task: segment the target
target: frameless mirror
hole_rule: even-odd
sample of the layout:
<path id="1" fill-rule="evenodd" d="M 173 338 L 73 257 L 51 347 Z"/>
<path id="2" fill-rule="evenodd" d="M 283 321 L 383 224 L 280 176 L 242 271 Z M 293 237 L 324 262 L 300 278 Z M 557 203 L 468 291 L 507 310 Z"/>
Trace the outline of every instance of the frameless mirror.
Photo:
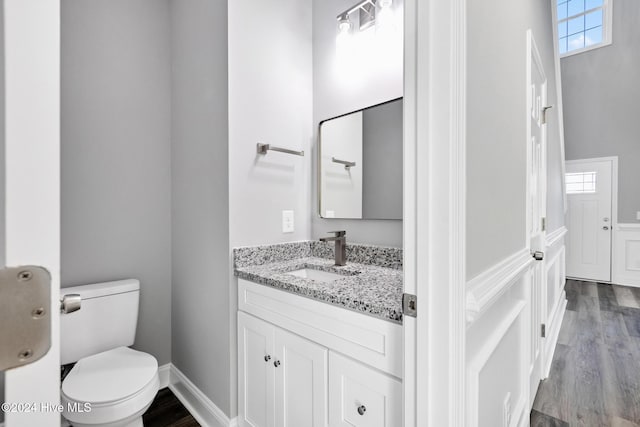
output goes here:
<path id="1" fill-rule="evenodd" d="M 319 136 L 319 213 L 322 218 L 364 219 L 402 219 L 403 135 L 403 98 L 393 100 L 321 122 Z"/>

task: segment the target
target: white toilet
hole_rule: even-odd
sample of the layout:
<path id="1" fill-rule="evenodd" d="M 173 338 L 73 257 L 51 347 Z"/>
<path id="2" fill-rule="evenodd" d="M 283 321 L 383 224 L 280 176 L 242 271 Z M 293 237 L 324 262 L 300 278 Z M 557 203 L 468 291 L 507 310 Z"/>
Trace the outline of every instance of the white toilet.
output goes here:
<path id="1" fill-rule="evenodd" d="M 126 427 L 143 426 L 142 415 L 150 406 L 159 388 L 158 361 L 151 355 L 128 348 L 134 342 L 137 323 L 140 285 L 138 280 L 123 280 L 61 289 L 61 295 L 79 294 L 81 298 L 81 310 L 61 315 L 61 364 L 77 362 L 62 382 L 61 397 L 64 418 L 74 427 L 94 426 L 113 427 Z"/>

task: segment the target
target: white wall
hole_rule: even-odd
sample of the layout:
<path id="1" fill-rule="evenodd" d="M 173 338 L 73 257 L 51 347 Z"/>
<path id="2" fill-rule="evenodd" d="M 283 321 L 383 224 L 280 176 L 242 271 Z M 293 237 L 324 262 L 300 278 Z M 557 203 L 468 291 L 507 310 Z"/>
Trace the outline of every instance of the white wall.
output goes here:
<path id="1" fill-rule="evenodd" d="M 354 61 L 344 64 L 336 63 L 336 37 L 337 31 L 336 16 L 350 5 L 342 0 L 313 0 L 313 123 L 315 135 L 320 121 L 403 96 L 402 42 L 401 37 L 393 41 L 387 46 L 374 43 L 365 49 L 358 51 L 361 56 Z M 402 247 L 402 220 L 356 220 L 322 219 L 318 216 L 317 187 L 317 158 L 313 158 L 311 175 L 313 191 L 311 209 L 311 237 L 315 239 L 324 236 L 329 230 L 346 229 L 348 241 Z M 394 1 L 394 5 L 401 10 L 402 1 Z M 402 34 L 401 20 L 397 34 Z M 313 138 L 315 147 L 317 138 Z"/>
<path id="2" fill-rule="evenodd" d="M 283 242 L 308 239 L 310 234 L 310 172 L 312 129 L 312 67 L 311 0 L 235 0 L 228 5 L 229 140 L 229 247 Z M 237 413 L 237 344 L 235 340 L 237 301 L 237 280 L 231 275 L 230 285 L 231 355 L 231 417 Z M 305 158 L 271 151 L 263 156 L 255 153 L 258 141 L 305 152 Z M 295 233 L 281 233 L 281 210 L 295 210 Z M 231 252 L 226 259 L 231 270 Z"/>
<path id="3" fill-rule="evenodd" d="M 229 416 L 231 412 L 231 361 L 230 339 L 233 332 L 230 324 L 228 251 L 229 247 L 228 114 L 227 83 L 227 2 L 223 0 L 171 0 L 171 6 L 172 103 L 171 137 L 172 199 L 172 326 L 171 331 L 172 363 L 183 373 L 213 402 Z"/>
<path id="4" fill-rule="evenodd" d="M 640 27 L 637 22 L 640 15 L 640 2 L 633 0 L 614 0 L 613 5 L 613 32 L 611 45 L 563 58 L 561 62 L 564 101 L 567 156 L 569 160 L 599 157 L 618 156 L 619 164 L 618 223 L 639 223 L 636 212 L 640 212 L 640 192 L 637 187 L 640 180 L 640 140 L 640 121 L 638 117 L 638 100 L 640 96 L 640 83 L 638 79 L 640 60 L 638 49 L 640 42 Z"/>
<path id="5" fill-rule="evenodd" d="M 229 141 L 231 246 L 284 242 L 305 239 L 309 237 L 309 181 L 310 145 L 312 136 L 311 107 L 311 1 L 237 0 L 229 3 Z M 303 157 L 274 152 L 263 155 L 255 153 L 258 141 L 305 152 Z M 281 210 L 295 210 L 295 233 L 283 234 L 281 230 Z"/>
<path id="6" fill-rule="evenodd" d="M 563 201 L 561 143 L 556 91 L 551 2 L 534 0 L 520 1 L 492 0 L 467 3 L 467 202 L 467 308 L 468 320 L 466 336 L 467 368 L 467 424 L 471 426 L 502 425 L 506 405 L 510 409 L 511 425 L 528 425 L 532 398 L 529 374 L 535 349 L 540 349 L 540 371 L 548 368 L 565 308 L 564 280 Z M 527 169 L 527 121 L 529 117 L 527 102 L 527 29 L 532 31 L 547 78 L 548 104 L 557 106 L 547 114 L 547 210 L 548 224 L 545 262 L 535 265 L 527 247 L 526 185 Z M 544 277 L 539 286 L 531 286 L 535 267 Z M 538 340 L 541 323 L 546 323 L 547 339 Z"/>
<path id="7" fill-rule="evenodd" d="M 170 35 L 169 4 L 167 0 L 62 0 L 62 160 L 62 284 L 68 286 L 133 277 L 141 280 L 140 314 L 135 347 L 152 354 L 163 364 L 171 360 L 171 274 L 170 135 L 171 113 L 170 80 Z"/>
<path id="8" fill-rule="evenodd" d="M 511 254 L 526 246 L 525 232 L 526 228 L 526 150 L 528 137 L 526 127 L 526 29 L 531 28 L 539 50 L 548 81 L 548 105 L 557 105 L 550 6 L 545 2 L 530 1 L 515 3 L 504 0 L 495 0 L 490 3 L 470 3 L 468 9 L 468 50 L 467 166 L 467 278 L 472 278 Z M 550 215 L 548 232 L 564 226 L 561 177 L 560 140 L 557 115 L 558 108 L 550 110 L 547 132 L 549 164 L 547 211 Z M 486 197 L 489 189 L 491 197 Z"/>

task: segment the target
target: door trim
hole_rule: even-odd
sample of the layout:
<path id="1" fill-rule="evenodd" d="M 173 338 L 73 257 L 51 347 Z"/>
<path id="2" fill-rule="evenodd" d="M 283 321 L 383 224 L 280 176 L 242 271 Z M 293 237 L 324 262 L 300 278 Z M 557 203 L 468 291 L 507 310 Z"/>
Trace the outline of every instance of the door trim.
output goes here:
<path id="1" fill-rule="evenodd" d="M 568 160 L 565 161 L 565 165 L 570 164 L 580 164 L 596 162 L 603 162 L 610 161 L 612 166 L 611 170 L 612 172 L 611 180 L 612 184 L 611 205 L 611 237 L 610 260 L 610 281 L 601 281 L 601 283 L 613 283 L 614 275 L 614 263 L 616 260 L 615 248 L 617 243 L 618 215 L 618 164 L 619 160 L 618 156 L 608 156 L 606 157 L 586 158 L 582 159 Z M 579 280 L 584 280 L 584 279 L 567 276 L 567 278 Z M 563 190 L 566 196 L 566 185 Z"/>
<path id="2" fill-rule="evenodd" d="M 459 409 L 465 407 L 466 355 L 466 304 L 465 300 L 466 280 L 466 47 L 466 0 L 437 1 L 433 0 L 405 0 L 405 45 L 404 192 L 404 291 L 418 296 L 418 313 L 416 318 L 406 316 L 404 320 L 404 421 L 404 427 L 441 426 L 462 427 L 465 422 L 465 413 Z"/>
<path id="3" fill-rule="evenodd" d="M 51 273 L 51 301 L 48 309 L 51 314 L 51 347 L 46 355 L 36 362 L 7 371 L 5 375 L 5 402 L 59 405 L 60 400 L 60 327 L 59 314 L 60 264 L 60 16 L 60 3 L 55 0 L 4 0 L 4 7 L 4 102 L 4 182 L 5 186 L 4 201 L 5 220 L 4 229 L 5 261 L 7 265 L 41 265 Z M 45 427 L 60 427 L 60 413 L 56 411 L 5 412 L 6 427 L 40 426 Z"/>

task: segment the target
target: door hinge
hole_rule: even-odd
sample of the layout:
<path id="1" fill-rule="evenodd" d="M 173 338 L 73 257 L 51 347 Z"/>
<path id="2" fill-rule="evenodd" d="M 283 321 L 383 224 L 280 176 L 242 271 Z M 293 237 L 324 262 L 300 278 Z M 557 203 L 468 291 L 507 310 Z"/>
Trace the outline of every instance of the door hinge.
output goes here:
<path id="1" fill-rule="evenodd" d="M 546 324 L 541 324 L 541 337 L 544 338 L 546 337 Z"/>
<path id="2" fill-rule="evenodd" d="M 546 231 L 546 217 L 542 217 L 541 220 L 541 231 Z"/>
<path id="3" fill-rule="evenodd" d="M 541 122 L 542 124 L 546 124 L 547 122 L 547 110 L 551 109 L 554 106 L 550 105 L 552 106 L 547 106 L 542 108 L 542 115 Z"/>
<path id="4" fill-rule="evenodd" d="M 417 297 L 416 295 L 404 293 L 402 299 L 402 305 L 403 315 L 414 317 L 418 316 L 417 315 Z"/>
<path id="5" fill-rule="evenodd" d="M 0 371 L 6 370 L 29 364 L 38 360 L 46 354 L 51 346 L 51 319 L 59 313 L 51 313 L 51 276 L 46 269 L 36 266 L 23 266 L 21 267 L 7 267 L 0 270 Z"/>

